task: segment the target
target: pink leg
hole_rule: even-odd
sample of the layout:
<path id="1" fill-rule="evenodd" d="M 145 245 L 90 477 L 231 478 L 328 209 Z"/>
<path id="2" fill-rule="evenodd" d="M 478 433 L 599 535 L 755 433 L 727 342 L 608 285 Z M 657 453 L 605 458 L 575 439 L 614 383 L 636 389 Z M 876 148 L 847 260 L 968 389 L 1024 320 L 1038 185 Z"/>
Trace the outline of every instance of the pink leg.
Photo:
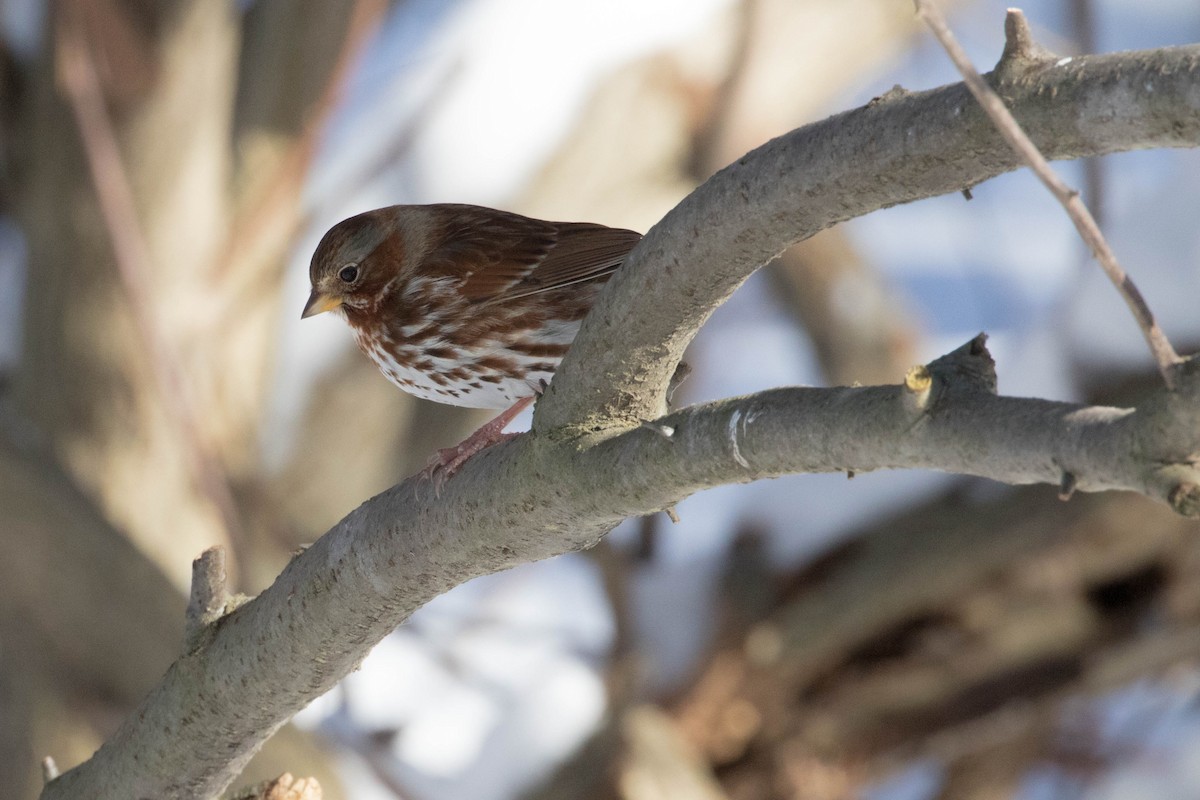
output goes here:
<path id="1" fill-rule="evenodd" d="M 513 405 L 479 428 L 455 447 L 440 449 L 431 457 L 424 470 L 420 473 L 422 478 L 431 479 L 435 487 L 438 491 L 444 483 L 457 472 L 461 465 L 474 455 L 490 446 L 513 438 L 520 434 L 506 434 L 502 431 L 513 419 L 533 402 L 534 397 L 527 397 L 519 400 Z"/>

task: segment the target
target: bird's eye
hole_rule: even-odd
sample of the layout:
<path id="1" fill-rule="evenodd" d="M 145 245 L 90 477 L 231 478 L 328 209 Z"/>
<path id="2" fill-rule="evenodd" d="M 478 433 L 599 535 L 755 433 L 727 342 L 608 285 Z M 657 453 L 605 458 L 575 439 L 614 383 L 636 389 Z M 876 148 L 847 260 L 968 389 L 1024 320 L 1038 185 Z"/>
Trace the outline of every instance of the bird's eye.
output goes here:
<path id="1" fill-rule="evenodd" d="M 347 284 L 352 283 L 357 279 L 360 270 L 356 264 L 351 264 L 342 268 L 338 273 L 340 280 Z"/>

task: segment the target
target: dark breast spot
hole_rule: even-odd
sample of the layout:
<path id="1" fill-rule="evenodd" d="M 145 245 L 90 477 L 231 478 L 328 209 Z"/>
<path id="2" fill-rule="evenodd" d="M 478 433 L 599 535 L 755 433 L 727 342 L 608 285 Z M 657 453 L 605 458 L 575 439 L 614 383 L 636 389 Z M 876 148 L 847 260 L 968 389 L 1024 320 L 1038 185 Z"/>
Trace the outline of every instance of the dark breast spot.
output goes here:
<path id="1" fill-rule="evenodd" d="M 513 341 L 508 344 L 508 349 L 533 358 L 561 358 L 567 351 L 570 345 L 550 343 L 546 344 L 531 342 Z"/>
<path id="2" fill-rule="evenodd" d="M 510 375 L 517 371 L 517 365 L 515 361 L 509 358 L 497 355 L 489 355 L 478 359 L 476 365 L 482 369 L 489 370 L 504 375 Z"/>

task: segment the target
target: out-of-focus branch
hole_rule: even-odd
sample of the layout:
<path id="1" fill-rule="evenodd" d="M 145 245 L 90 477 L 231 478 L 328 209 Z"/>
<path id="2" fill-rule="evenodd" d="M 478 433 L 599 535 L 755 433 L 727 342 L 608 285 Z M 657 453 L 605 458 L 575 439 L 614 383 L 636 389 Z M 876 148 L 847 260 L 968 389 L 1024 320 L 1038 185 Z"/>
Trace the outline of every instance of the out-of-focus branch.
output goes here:
<path id="1" fill-rule="evenodd" d="M 126 174 L 87 44 L 66 3 L 56 35 L 56 55 L 60 79 L 70 101 L 84 147 L 100 206 L 113 246 L 119 277 L 140 335 L 146 347 L 157 386 L 180 437 L 195 485 L 219 513 L 230 544 L 239 544 L 243 527 L 223 468 L 203 439 L 187 378 L 179 367 L 183 361 L 155 313 L 148 282 L 154 263 L 140 227 L 133 191 Z"/>
<path id="2" fill-rule="evenodd" d="M 710 767 L 691 744 L 681 735 L 675 722 L 663 712 L 651 706 L 645 705 L 624 711 L 620 724 L 625 746 L 615 783 L 617 796 L 622 800 L 729 800 L 714 777 Z"/>
<path id="3" fill-rule="evenodd" d="M 1023 163 L 1031 168 L 1038 178 L 1063 206 L 1072 222 L 1106 274 L 1122 296 L 1141 329 L 1166 385 L 1172 389 L 1175 384 L 1175 371 L 1182 361 L 1159 326 L 1141 293 L 1117 260 L 1094 219 L 1076 190 L 1072 189 L 1057 175 L 998 95 L 977 71 L 949 28 L 933 0 L 915 0 L 918 13 L 948 53 L 971 92 Z M 1010 9 L 1006 21 L 1006 48 L 1000 68 L 1027 68 L 1031 65 L 1047 66 L 1052 59 L 1044 51 L 1036 50 L 1024 14 L 1018 9 Z M 1058 64 L 1070 63 L 1069 57 Z"/>
<path id="4" fill-rule="evenodd" d="M 619 70 L 602 84 L 579 119 L 575 131 L 516 203 L 516 209 L 538 217 L 588 219 L 643 230 L 701 181 L 763 141 L 808 120 L 824 116 L 839 93 L 894 58 L 923 27 L 907 9 L 887 0 L 833 4 L 812 0 L 747 0 L 729 5 L 695 40 Z M 855 253 L 846 232 L 836 228 L 790 250 L 787 259 L 769 267 L 767 277 L 788 287 L 777 299 L 810 333 L 829 383 L 893 382 L 917 357 L 907 343 L 917 340 L 914 317 L 886 281 Z"/>
<path id="5" fill-rule="evenodd" d="M 765 271 L 777 294 L 805 327 L 829 385 L 875 384 L 895 381 L 914 360 L 918 333 L 913 317 L 906 312 L 904 296 L 895 291 L 854 247 L 847 233 L 834 227 L 788 249 Z"/>
<path id="6" fill-rule="evenodd" d="M 748 780 L 771 780 L 794 750 L 838 764 L 859 763 L 870 778 L 908 766 L 916 756 L 968 773 L 993 756 L 1001 757 L 993 781 L 1021 763 L 1020 750 L 1034 750 L 1042 762 L 1055 763 L 1063 738 L 1062 701 L 1110 691 L 1176 664 L 1190 664 L 1200 636 L 1200 594 L 1195 589 L 1200 556 L 1194 525 L 1137 498 L 1093 494 L 1065 504 L 1038 487 L 983 493 L 968 484 L 917 508 L 871 525 L 784 581 L 783 601 L 716 654 L 678 706 L 679 724 L 721 770 L 731 792 Z M 1077 732 L 1070 737 L 1083 761 L 1091 744 Z"/>
<path id="7" fill-rule="evenodd" d="M 826 4 L 776 0 L 743 0 L 739 9 L 739 26 L 732 67 L 715 95 L 692 161 L 694 178 L 702 180 L 758 142 L 810 116 L 813 108 L 822 108 L 835 91 L 854 82 L 920 29 L 920 24 L 893 4 L 850 4 L 833 10 Z M 918 333 L 913 315 L 907 312 L 905 300 L 856 250 L 847 231 L 834 227 L 788 249 L 764 271 L 782 303 L 809 336 L 826 382 L 834 386 L 894 382 L 913 361 Z M 821 51 L 835 46 L 846 55 L 834 57 Z M 821 33 L 815 33 L 813 22 L 819 16 Z M 793 57 L 797 50 L 807 53 L 803 60 Z"/>
<path id="8" fill-rule="evenodd" d="M 350 15 L 347 29 L 321 93 L 307 114 L 301 133 L 280 160 L 273 173 L 256 192 L 255 200 L 243 209 L 226 241 L 219 250 L 211 272 L 220 280 L 226 279 L 235 265 L 258 262 L 266 252 L 273 255 L 282 250 L 282 242 L 290 241 L 301 222 L 297 201 L 316 150 L 321 132 L 338 103 L 347 80 L 363 48 L 380 23 L 387 8 L 386 0 L 356 0 Z"/>
<path id="9" fill-rule="evenodd" d="M 1099 226 L 1103 228 L 1106 219 L 1107 197 L 1106 169 L 1103 160 L 1098 158 L 1090 158 L 1082 160 L 1084 201 Z M 1097 38 L 1096 10 L 1093 0 L 1070 0 L 1067 4 L 1071 20 L 1072 37 L 1078 48 L 1078 52 L 1089 53 L 1098 51 Z"/>

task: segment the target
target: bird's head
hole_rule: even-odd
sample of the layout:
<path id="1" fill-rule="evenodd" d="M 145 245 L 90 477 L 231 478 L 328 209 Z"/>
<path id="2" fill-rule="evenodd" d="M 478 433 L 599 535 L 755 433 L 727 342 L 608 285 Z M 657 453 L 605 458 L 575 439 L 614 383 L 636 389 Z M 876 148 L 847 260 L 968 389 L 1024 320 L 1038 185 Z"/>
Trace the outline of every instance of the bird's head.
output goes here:
<path id="1" fill-rule="evenodd" d="M 315 251 L 310 264 L 311 292 L 301 316 L 305 318 L 329 311 L 366 306 L 381 292 L 388 279 L 389 252 L 397 236 L 394 219 L 397 215 L 395 208 L 383 208 L 350 217 L 334 226 L 324 235 Z"/>

